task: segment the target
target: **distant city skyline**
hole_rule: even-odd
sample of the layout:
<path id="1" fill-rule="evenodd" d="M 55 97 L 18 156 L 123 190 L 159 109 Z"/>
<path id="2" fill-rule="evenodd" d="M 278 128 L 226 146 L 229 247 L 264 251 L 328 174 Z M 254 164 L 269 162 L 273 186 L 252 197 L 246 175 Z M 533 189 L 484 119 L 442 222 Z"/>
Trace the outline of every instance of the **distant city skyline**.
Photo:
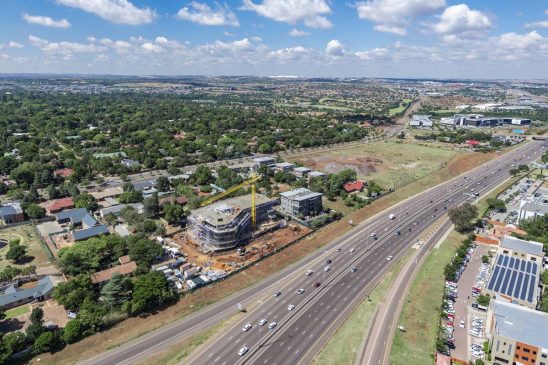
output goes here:
<path id="1" fill-rule="evenodd" d="M 0 73 L 56 73 L 130 75 L 252 75 L 261 76 L 288 75 L 304 77 L 369 77 L 467 79 L 548 79 L 548 6 L 541 0 L 512 1 L 386 0 L 332 1 L 328 0 L 240 0 L 224 1 L 80 0 L 3 0 L 0 18 Z"/>

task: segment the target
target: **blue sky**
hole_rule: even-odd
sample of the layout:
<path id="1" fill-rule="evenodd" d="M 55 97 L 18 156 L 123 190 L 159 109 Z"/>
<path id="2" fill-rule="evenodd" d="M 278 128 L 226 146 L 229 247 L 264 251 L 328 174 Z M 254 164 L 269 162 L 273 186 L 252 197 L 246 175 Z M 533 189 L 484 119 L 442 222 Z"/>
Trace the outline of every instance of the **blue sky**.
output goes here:
<path id="1" fill-rule="evenodd" d="M 471 0 L 467 1 L 433 0 L 235 0 L 227 1 L 183 0 L 2 0 L 0 16 L 0 72 L 144 74 L 267 75 L 362 77 L 509 78 L 525 78 L 548 79 L 548 3 L 538 0 L 503 1 Z"/>

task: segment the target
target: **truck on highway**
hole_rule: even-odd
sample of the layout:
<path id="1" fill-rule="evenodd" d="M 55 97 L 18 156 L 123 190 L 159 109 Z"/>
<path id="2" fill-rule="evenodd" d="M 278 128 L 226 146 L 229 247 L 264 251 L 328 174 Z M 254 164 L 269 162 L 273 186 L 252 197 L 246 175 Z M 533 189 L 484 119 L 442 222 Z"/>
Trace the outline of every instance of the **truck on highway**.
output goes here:
<path id="1" fill-rule="evenodd" d="M 390 214 L 389 217 L 389 219 L 393 219 L 392 220 L 396 218 L 395 214 Z"/>

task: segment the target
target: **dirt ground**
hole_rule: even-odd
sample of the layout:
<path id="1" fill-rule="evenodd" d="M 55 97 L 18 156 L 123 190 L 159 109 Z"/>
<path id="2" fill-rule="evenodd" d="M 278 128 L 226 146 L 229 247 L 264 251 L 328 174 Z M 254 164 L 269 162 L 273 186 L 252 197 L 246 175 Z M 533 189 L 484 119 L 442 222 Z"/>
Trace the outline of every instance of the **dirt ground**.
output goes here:
<path id="1" fill-rule="evenodd" d="M 223 270 L 230 272 L 242 266 L 248 265 L 276 249 L 279 249 L 307 235 L 312 231 L 308 228 L 292 223 L 286 227 L 263 235 L 259 237 L 246 246 L 246 254 L 242 256 L 238 255 L 235 250 L 217 254 L 205 254 L 193 243 L 187 240 L 184 234 L 176 235 L 173 239 L 175 243 L 179 244 L 188 261 L 196 265 L 204 268 L 213 267 L 214 269 Z"/>
<path id="2" fill-rule="evenodd" d="M 265 259 L 258 264 L 221 282 L 214 285 L 204 287 L 192 293 L 186 295 L 176 304 L 156 314 L 145 319 L 139 318 L 131 318 L 106 331 L 84 339 L 76 344 L 70 345 L 60 352 L 53 354 L 44 354 L 40 356 L 40 364 L 73 364 L 77 361 L 92 357 L 98 353 L 122 344 L 143 334 L 171 323 L 175 320 L 215 302 L 264 278 L 321 247 L 339 236 L 351 228 L 346 219 L 331 224 L 305 237 L 301 242 Z M 362 209 L 350 215 L 354 222 L 359 222 L 368 218 L 405 198 L 415 194 L 466 171 L 471 168 L 497 157 L 496 153 L 483 154 L 479 153 L 470 153 L 457 156 L 450 161 L 447 167 L 430 175 L 378 200 Z"/>
<path id="3" fill-rule="evenodd" d="M 8 241 L 15 239 L 19 239 L 21 244 L 28 248 L 27 253 L 28 259 L 21 265 L 15 264 L 4 259 L 4 255 L 8 252 L 8 246 L 6 245 L 0 248 L 0 270 L 3 270 L 7 265 L 16 266 L 34 265 L 38 267 L 51 265 L 48 255 L 41 243 L 38 235 L 32 224 L 25 225 L 8 228 L 0 231 L 0 240 Z"/>

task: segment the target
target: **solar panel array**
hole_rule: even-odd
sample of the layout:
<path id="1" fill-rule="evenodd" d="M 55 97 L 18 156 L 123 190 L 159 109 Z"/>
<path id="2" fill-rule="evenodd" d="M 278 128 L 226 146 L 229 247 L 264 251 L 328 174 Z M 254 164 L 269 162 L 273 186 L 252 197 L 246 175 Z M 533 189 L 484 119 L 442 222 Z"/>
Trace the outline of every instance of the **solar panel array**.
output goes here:
<path id="1" fill-rule="evenodd" d="M 497 257 L 492 274 L 487 285 L 487 289 L 519 300 L 531 303 L 535 300 L 536 287 L 539 279 L 539 265 L 533 262 L 501 254 Z"/>

